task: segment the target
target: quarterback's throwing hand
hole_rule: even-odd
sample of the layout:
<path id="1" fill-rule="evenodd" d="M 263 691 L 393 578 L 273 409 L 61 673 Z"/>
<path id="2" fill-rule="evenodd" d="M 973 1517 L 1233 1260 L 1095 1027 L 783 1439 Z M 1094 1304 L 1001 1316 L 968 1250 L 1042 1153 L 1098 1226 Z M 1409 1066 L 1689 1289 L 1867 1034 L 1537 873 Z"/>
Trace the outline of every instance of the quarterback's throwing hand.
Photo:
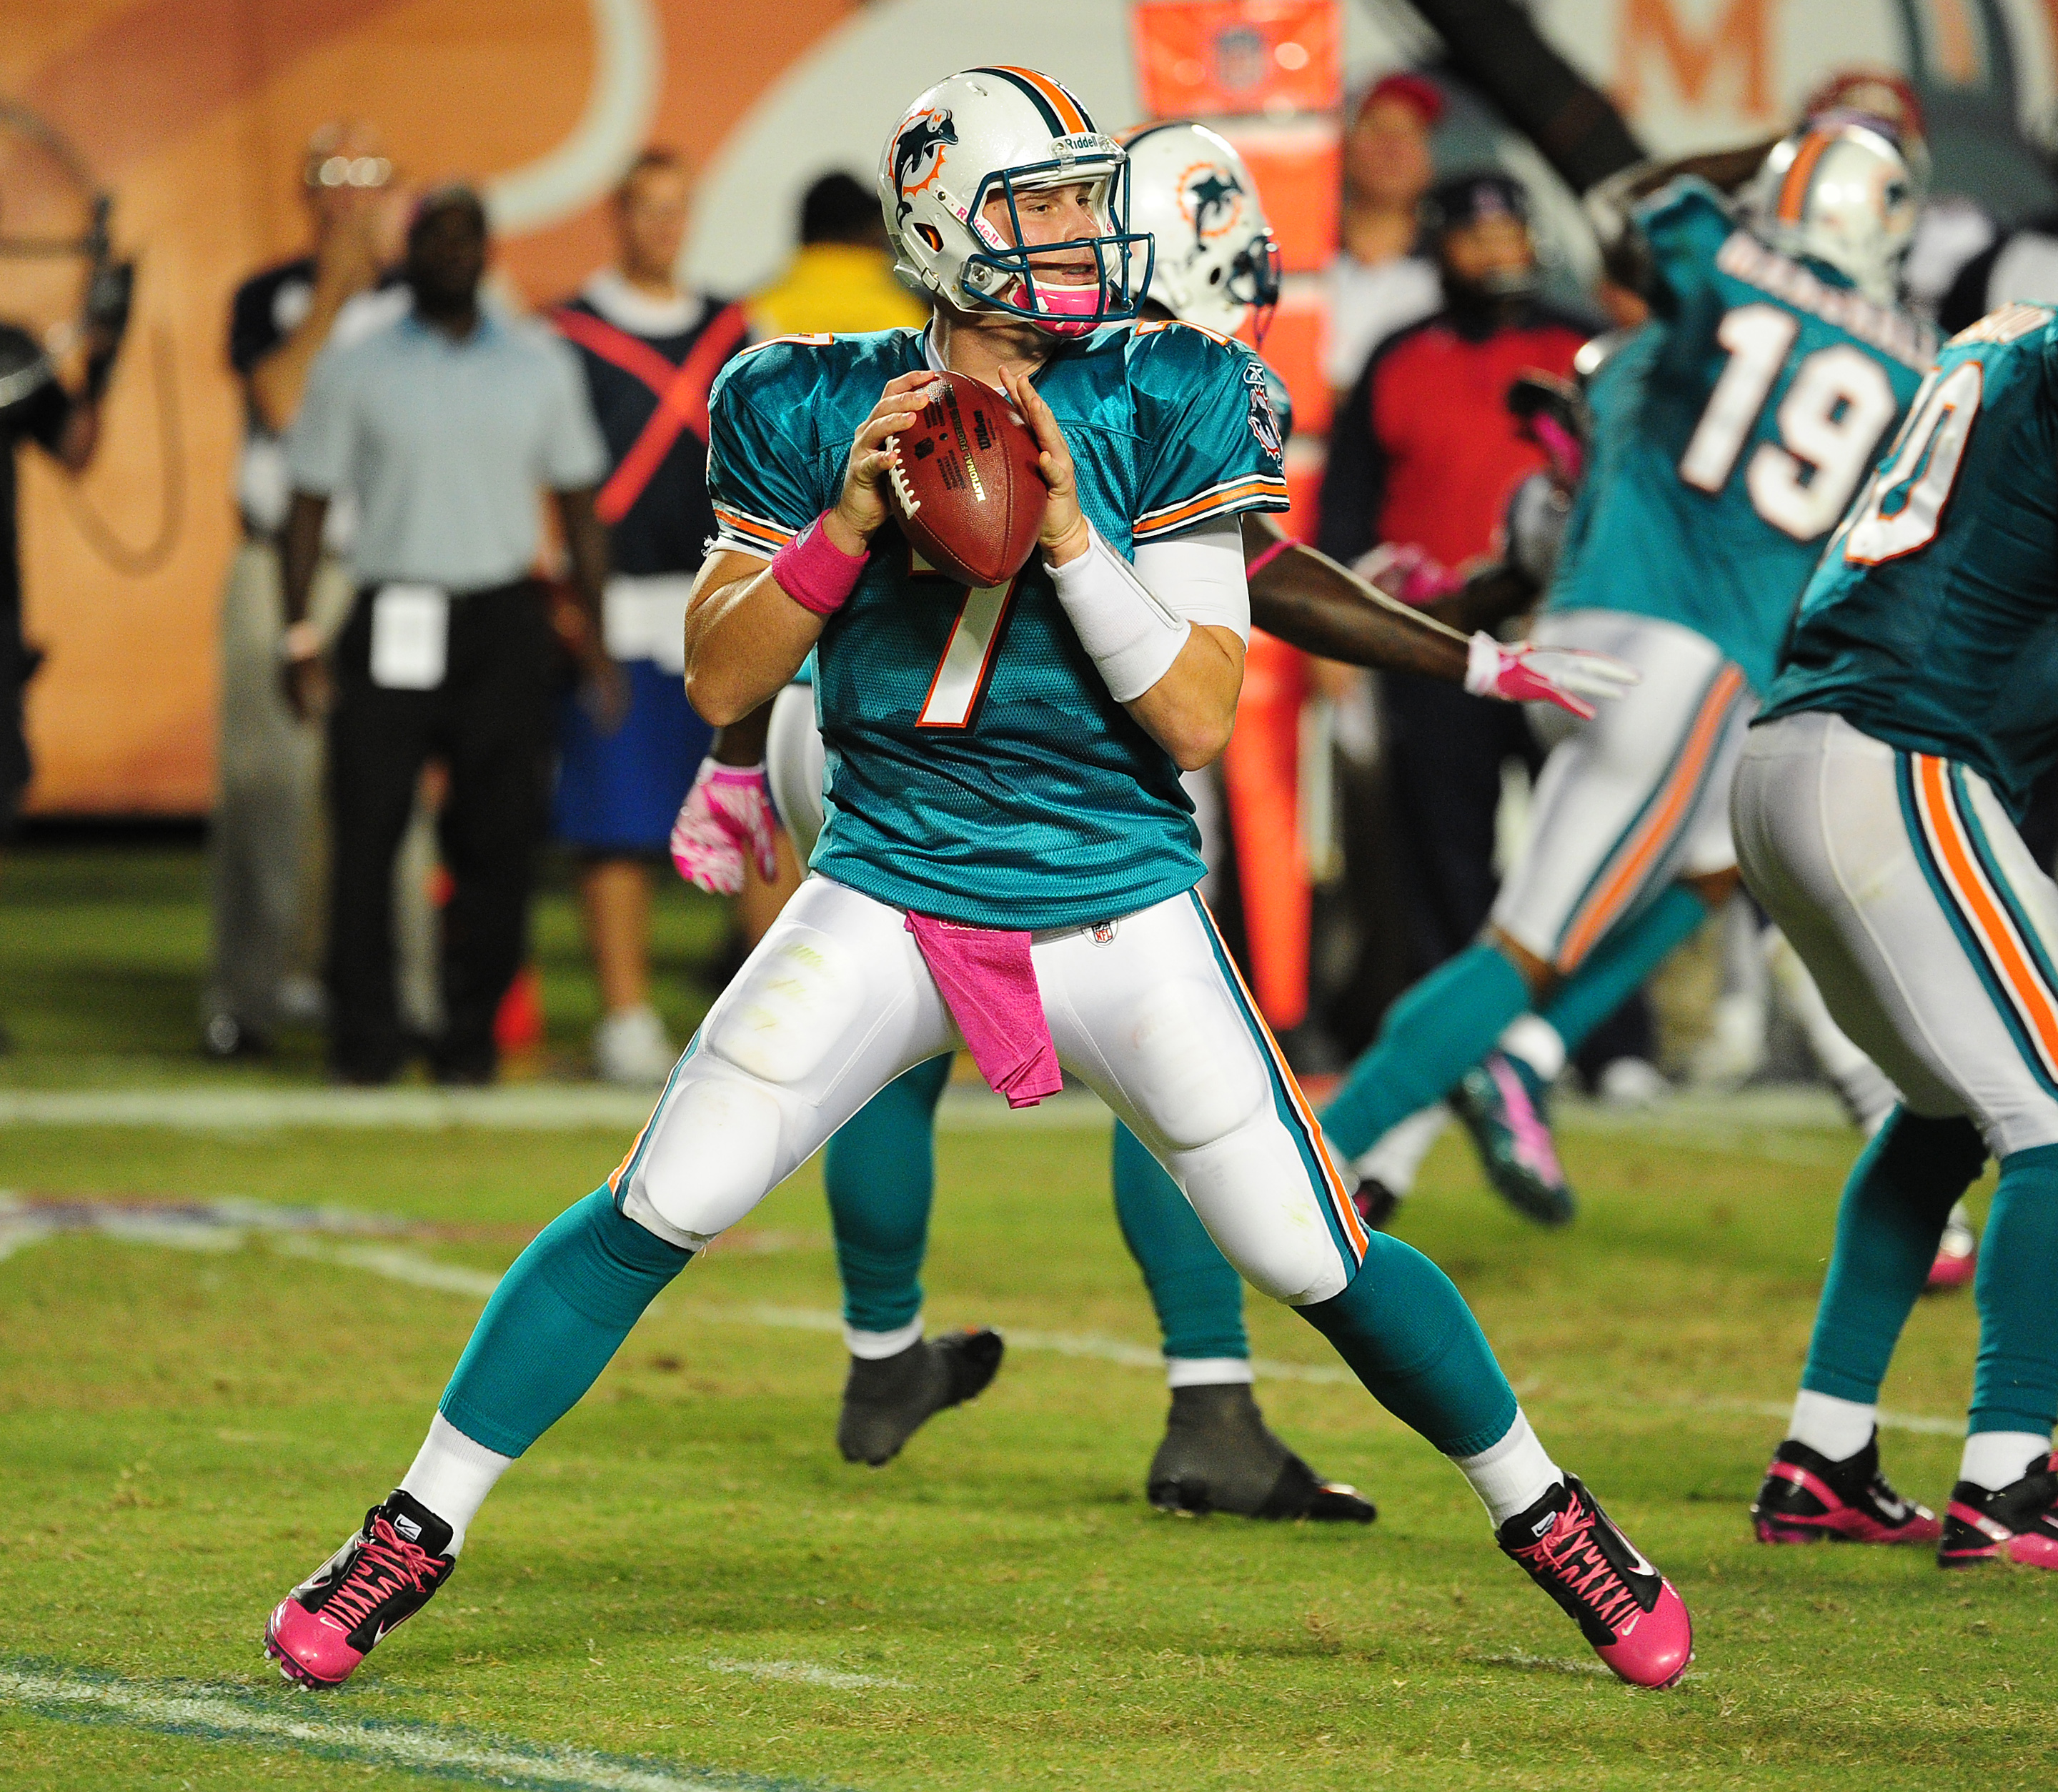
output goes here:
<path id="1" fill-rule="evenodd" d="M 765 882 L 777 881 L 775 819 L 765 767 L 725 767 L 711 758 L 705 760 L 672 828 L 669 845 L 673 861 L 681 878 L 715 895 L 736 895 L 743 888 L 746 857 L 754 861 Z"/>
<path id="2" fill-rule="evenodd" d="M 1641 681 L 1636 669 L 1609 655 L 1588 650 L 1528 644 L 1504 644 L 1484 631 L 1472 635 L 1464 689 L 1472 694 L 1512 701 L 1541 701 L 1553 703 L 1583 720 L 1595 717 L 1595 701 L 1614 699 Z"/>
<path id="3" fill-rule="evenodd" d="M 1036 438 L 1039 450 L 1039 467 L 1049 492 L 1038 546 L 1046 564 L 1054 566 L 1064 565 L 1089 550 L 1091 535 L 1079 503 L 1075 467 L 1057 420 L 1027 375 L 1003 373 L 1006 390 Z"/>
<path id="4" fill-rule="evenodd" d="M 848 456 L 842 491 L 824 525 L 832 542 L 848 556 L 864 553 L 872 536 L 888 520 L 888 503 L 885 483 L 892 459 L 886 440 L 912 427 L 936 375 L 925 369 L 896 376 L 884 387 L 880 399 L 855 435 Z"/>

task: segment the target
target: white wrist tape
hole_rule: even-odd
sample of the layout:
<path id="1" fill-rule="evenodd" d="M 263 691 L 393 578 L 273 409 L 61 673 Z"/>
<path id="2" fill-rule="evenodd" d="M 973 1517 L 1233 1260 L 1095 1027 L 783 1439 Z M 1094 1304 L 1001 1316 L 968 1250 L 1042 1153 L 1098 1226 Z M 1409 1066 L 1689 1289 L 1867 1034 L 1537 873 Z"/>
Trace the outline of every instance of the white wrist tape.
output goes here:
<path id="1" fill-rule="evenodd" d="M 1483 630 L 1473 633 L 1468 642 L 1468 665 L 1463 687 L 1470 695 L 1490 697 L 1496 694 L 1502 664 L 1502 646 L 1494 636 Z"/>
<path id="2" fill-rule="evenodd" d="M 1114 699 L 1126 703 L 1149 691 L 1170 669 L 1191 633 L 1191 624 L 1164 605 L 1142 584 L 1126 562 L 1094 532 L 1089 552 L 1050 570 L 1062 606 Z"/>

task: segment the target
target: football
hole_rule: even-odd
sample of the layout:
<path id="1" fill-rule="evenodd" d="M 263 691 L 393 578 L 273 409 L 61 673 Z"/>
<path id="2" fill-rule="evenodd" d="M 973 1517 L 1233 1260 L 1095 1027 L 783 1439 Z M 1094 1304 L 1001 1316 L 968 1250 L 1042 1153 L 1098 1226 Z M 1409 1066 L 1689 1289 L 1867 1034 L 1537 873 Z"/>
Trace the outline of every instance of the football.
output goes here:
<path id="1" fill-rule="evenodd" d="M 1035 437 L 1003 393 L 961 374 L 936 375 L 940 392 L 920 410 L 914 428 L 887 442 L 894 455 L 890 481 L 900 528 L 920 558 L 949 578 L 977 589 L 1004 585 L 1015 576 L 1035 544 L 1047 501 Z"/>

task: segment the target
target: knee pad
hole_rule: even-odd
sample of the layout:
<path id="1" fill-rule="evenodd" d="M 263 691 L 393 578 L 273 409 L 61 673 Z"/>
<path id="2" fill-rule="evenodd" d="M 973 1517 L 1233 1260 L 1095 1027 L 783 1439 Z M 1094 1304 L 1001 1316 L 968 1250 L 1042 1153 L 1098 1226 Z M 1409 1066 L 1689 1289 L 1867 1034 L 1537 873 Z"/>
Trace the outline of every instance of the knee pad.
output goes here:
<path id="1" fill-rule="evenodd" d="M 1229 1137 L 1269 1106 L 1270 1091 L 1260 1047 L 1218 987 L 1190 979 L 1170 980 L 1146 992 L 1132 1007 L 1118 1035 L 1121 1059 L 1112 1067 L 1144 1120 L 1174 1151 L 1187 1151 Z"/>
<path id="2" fill-rule="evenodd" d="M 1195 1210 L 1223 1255 L 1252 1285 L 1275 1300 L 1297 1305 L 1332 1297 L 1348 1285 L 1353 1266 L 1347 1262 L 1333 1234 L 1301 1152 L 1284 1126 L 1269 1113 L 1246 1124 L 1229 1137 L 1174 1156 L 1174 1166 Z"/>
<path id="3" fill-rule="evenodd" d="M 658 1222 L 658 1235 L 696 1251 L 748 1213 L 772 1187 L 777 1176 L 784 1118 L 779 1100 L 769 1089 L 714 1065 L 697 1071 L 691 1063 L 656 1119 L 624 1195 L 624 1212 L 640 1222 L 646 1218 L 644 1204 Z"/>

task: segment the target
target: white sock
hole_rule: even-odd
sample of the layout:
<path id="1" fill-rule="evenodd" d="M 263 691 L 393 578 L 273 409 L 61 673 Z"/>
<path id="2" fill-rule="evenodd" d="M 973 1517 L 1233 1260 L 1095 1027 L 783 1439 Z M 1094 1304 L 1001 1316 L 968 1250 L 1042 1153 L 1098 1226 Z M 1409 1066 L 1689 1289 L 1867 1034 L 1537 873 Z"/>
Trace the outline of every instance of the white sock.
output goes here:
<path id="1" fill-rule="evenodd" d="M 455 1557 L 461 1550 L 469 1524 L 513 1458 L 492 1450 L 464 1435 L 438 1413 L 432 1419 L 429 1433 L 399 1487 L 453 1528 L 448 1552 Z"/>
<path id="2" fill-rule="evenodd" d="M 1567 1055 L 1565 1043 L 1555 1027 L 1538 1014 L 1524 1013 L 1508 1023 L 1497 1042 L 1499 1049 L 1506 1055 L 1521 1059 L 1546 1084 L 1555 1082 L 1564 1071 Z"/>
<path id="3" fill-rule="evenodd" d="M 1184 1387 L 1253 1383 L 1255 1378 L 1249 1360 L 1242 1358 L 1188 1359 L 1166 1357 L 1166 1361 L 1167 1388 L 1175 1390 Z"/>
<path id="4" fill-rule="evenodd" d="M 1398 1198 L 1411 1193 L 1422 1161 L 1453 1117 L 1447 1105 L 1440 1102 L 1420 1110 L 1396 1124 L 1352 1164 L 1362 1180 L 1377 1180 Z"/>
<path id="5" fill-rule="evenodd" d="M 861 1331 L 846 1325 L 843 1331 L 847 1347 L 852 1356 L 864 1360 L 880 1360 L 899 1355 L 921 1341 L 924 1335 L 924 1317 L 919 1313 L 908 1325 L 885 1333 Z"/>
<path id="6" fill-rule="evenodd" d="M 1528 1509 L 1567 1477 L 1541 1446 L 1525 1416 L 1520 1410 L 1507 1435 L 1488 1449 L 1472 1456 L 1452 1458 L 1487 1508 L 1496 1530 L 1510 1518 Z"/>
<path id="7" fill-rule="evenodd" d="M 1854 1401 L 1804 1389 L 1797 1393 L 1787 1436 L 1809 1447 L 1833 1461 L 1842 1461 L 1860 1452 L 1872 1437 L 1877 1420 L 1876 1405 Z"/>
<path id="8" fill-rule="evenodd" d="M 1992 1432 L 1968 1435 L 1965 1446 L 1959 1478 L 1991 1492 L 2006 1488 L 2039 1467 L 2051 1452 L 2051 1438 L 2032 1433 Z"/>

